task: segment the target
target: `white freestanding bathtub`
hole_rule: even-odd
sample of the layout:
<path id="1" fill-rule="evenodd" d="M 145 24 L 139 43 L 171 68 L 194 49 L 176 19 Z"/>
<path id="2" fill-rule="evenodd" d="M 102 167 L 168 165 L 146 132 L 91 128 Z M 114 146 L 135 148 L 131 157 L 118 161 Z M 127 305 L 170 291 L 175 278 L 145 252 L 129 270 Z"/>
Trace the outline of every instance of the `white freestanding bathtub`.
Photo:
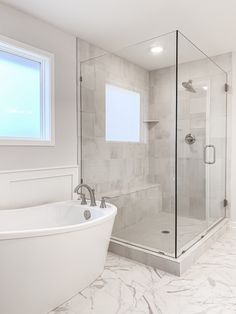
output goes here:
<path id="1" fill-rule="evenodd" d="M 9 210 L 0 210 L 0 314 L 45 314 L 59 305 L 86 287 L 100 275 L 103 270 L 114 220 L 117 211 L 115 206 L 107 203 L 107 208 L 91 207 L 87 205 L 80 205 L 80 201 L 67 201 L 28 208 Z M 89 210 L 92 215 L 87 221 L 84 216 L 85 210 Z"/>

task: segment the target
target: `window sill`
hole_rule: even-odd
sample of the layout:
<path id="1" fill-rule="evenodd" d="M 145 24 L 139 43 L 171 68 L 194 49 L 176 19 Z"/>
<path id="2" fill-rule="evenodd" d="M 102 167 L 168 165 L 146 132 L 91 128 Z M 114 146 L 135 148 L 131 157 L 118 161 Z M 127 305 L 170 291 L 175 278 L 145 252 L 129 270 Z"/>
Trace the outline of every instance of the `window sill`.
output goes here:
<path id="1" fill-rule="evenodd" d="M 0 139 L 0 146 L 55 146 L 55 140 L 38 140 L 34 139 L 30 140 L 22 139 Z"/>

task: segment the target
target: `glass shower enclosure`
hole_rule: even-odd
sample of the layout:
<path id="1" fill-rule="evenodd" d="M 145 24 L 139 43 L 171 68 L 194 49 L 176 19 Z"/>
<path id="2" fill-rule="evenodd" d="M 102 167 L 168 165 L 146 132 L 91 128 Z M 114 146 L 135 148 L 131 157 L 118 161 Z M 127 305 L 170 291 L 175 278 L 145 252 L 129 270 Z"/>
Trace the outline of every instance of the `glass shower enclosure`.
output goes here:
<path id="1" fill-rule="evenodd" d="M 175 31 L 128 47 L 113 53 L 107 53 L 85 42 L 81 43 L 80 82 L 80 130 L 81 180 L 95 188 L 97 198 L 106 197 L 108 202 L 114 203 L 118 209 L 111 240 L 161 254 L 177 258 L 203 237 L 215 225 L 225 217 L 226 197 L 226 148 L 227 110 L 227 73 L 217 64 L 223 56 L 210 58 L 180 32 Z"/>

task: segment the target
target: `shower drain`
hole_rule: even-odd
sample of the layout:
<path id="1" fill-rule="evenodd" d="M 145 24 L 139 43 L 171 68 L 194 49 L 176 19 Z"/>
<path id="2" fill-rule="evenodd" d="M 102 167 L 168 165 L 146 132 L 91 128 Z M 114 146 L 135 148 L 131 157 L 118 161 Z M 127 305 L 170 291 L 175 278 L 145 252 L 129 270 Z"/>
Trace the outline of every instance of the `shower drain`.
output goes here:
<path id="1" fill-rule="evenodd" d="M 165 234 L 169 234 L 171 232 L 168 230 L 162 230 L 161 233 Z"/>

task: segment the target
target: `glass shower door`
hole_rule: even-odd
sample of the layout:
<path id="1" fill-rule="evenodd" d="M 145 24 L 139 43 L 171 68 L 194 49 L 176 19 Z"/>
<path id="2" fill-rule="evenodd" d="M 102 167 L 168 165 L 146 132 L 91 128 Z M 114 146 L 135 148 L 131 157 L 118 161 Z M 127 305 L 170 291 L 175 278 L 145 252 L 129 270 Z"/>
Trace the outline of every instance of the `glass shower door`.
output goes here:
<path id="1" fill-rule="evenodd" d="M 177 150 L 176 154 L 177 162 L 177 175 L 176 179 L 177 191 L 176 201 L 177 211 L 177 241 L 176 256 L 180 255 L 197 241 L 216 223 L 225 216 L 225 209 L 224 205 L 226 180 L 226 99 L 225 84 L 227 80 L 226 74 L 214 61 L 210 59 L 204 54 L 184 36 L 180 32 L 178 35 L 178 96 L 177 103 L 178 107 L 177 114 Z"/>
<path id="2" fill-rule="evenodd" d="M 204 149 L 204 160 L 206 167 L 206 185 L 207 209 L 208 229 L 225 216 L 226 198 L 226 151 L 227 111 L 227 103 L 225 85 L 227 80 L 226 74 L 221 71 L 218 68 L 211 83 L 210 105 L 209 120 L 208 134 L 205 148 Z"/>

